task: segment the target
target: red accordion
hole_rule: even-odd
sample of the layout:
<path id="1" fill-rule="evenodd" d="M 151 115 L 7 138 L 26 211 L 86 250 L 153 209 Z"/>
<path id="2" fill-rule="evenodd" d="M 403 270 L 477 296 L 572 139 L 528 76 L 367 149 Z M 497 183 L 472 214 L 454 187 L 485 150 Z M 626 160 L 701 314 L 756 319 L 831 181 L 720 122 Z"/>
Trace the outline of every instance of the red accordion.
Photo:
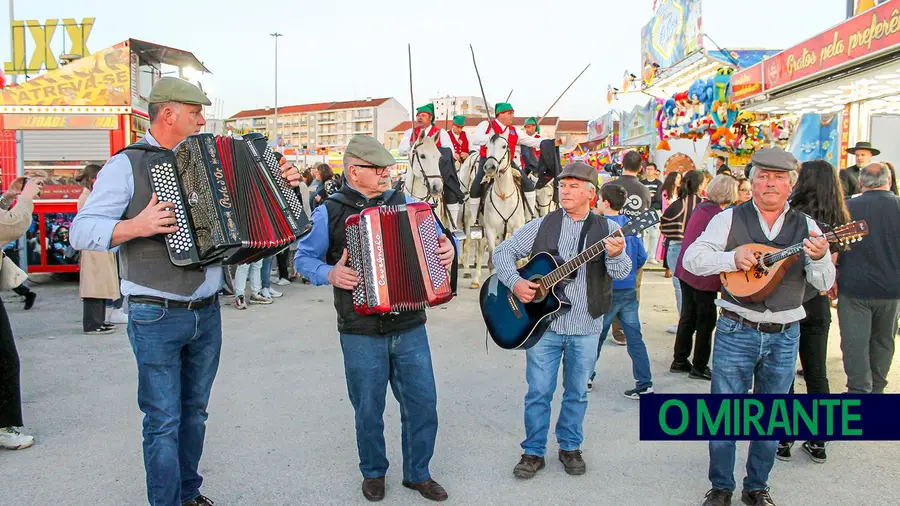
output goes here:
<path id="1" fill-rule="evenodd" d="M 418 310 L 448 302 L 454 296 L 451 276 L 441 264 L 437 254 L 438 242 L 437 222 L 429 203 L 416 202 L 403 205 L 368 208 L 357 215 L 347 218 L 345 225 L 349 263 L 358 273 L 359 283 L 353 291 L 353 305 L 358 314 L 365 315 Z"/>

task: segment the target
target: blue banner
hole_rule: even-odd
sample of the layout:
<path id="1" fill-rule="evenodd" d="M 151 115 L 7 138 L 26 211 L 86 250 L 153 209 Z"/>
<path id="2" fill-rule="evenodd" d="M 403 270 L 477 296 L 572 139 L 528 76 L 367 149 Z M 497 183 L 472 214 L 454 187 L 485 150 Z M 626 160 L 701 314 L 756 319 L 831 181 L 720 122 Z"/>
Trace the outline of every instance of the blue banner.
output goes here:
<path id="1" fill-rule="evenodd" d="M 654 63 L 658 64 L 661 70 L 671 67 L 702 48 L 701 17 L 701 0 L 661 0 L 654 15 L 647 25 L 643 27 L 641 34 L 642 62 L 644 66 Z"/>
<path id="2" fill-rule="evenodd" d="M 822 159 L 826 160 L 834 166 L 838 166 L 838 158 L 840 151 L 840 113 L 823 115 L 814 113 L 806 113 L 801 118 L 789 142 L 788 149 L 800 162 Z"/>
<path id="3" fill-rule="evenodd" d="M 819 440 L 900 441 L 900 394 L 768 395 L 655 394 L 642 396 L 640 400 L 640 440 Z"/>

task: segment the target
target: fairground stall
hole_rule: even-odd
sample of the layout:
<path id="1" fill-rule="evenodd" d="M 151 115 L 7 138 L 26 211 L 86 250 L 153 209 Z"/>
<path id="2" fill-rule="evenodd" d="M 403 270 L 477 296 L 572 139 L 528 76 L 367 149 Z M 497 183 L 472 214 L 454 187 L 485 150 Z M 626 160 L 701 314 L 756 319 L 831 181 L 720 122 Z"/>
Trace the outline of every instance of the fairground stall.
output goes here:
<path id="1" fill-rule="evenodd" d="M 44 183 L 42 195 L 35 205 L 34 225 L 27 235 L 28 272 L 77 272 L 78 266 L 63 254 L 69 244 L 68 233 L 82 189 L 74 179 L 87 164 L 103 164 L 113 153 L 143 137 L 149 126 L 146 98 L 152 86 L 164 74 L 163 65 L 175 67 L 177 75 L 208 73 L 207 69 L 189 52 L 134 39 L 129 39 L 46 72 L 22 83 L 5 87 L 0 94 L 0 172 L 4 189 L 16 178 L 17 168 L 15 133 L 21 130 L 25 177 L 42 179 Z"/>
<path id="2" fill-rule="evenodd" d="M 735 100 L 744 110 L 784 120 L 793 120 L 796 124 L 788 145 L 793 154 L 801 160 L 822 158 L 843 169 L 855 162 L 848 160 L 847 148 L 859 141 L 869 141 L 882 152 L 876 159 L 900 162 L 900 145 L 897 141 L 897 134 L 900 130 L 900 0 L 890 0 L 859 14 L 828 30 L 735 75 L 734 80 L 745 88 L 743 92 L 735 91 Z"/>

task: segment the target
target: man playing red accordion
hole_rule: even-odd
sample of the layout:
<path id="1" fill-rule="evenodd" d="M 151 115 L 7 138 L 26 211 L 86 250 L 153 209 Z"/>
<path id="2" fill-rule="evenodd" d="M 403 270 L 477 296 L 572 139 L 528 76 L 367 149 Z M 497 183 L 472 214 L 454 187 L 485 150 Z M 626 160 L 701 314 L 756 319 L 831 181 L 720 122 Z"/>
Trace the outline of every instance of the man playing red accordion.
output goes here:
<path id="1" fill-rule="evenodd" d="M 423 310 L 362 316 L 354 310 L 352 291 L 359 282 L 356 270 L 346 266 L 348 257 L 345 223 L 347 218 L 374 206 L 397 205 L 415 201 L 404 194 L 389 189 L 391 178 L 389 167 L 396 162 L 393 157 L 376 139 L 358 134 L 349 141 L 343 160 L 345 182 L 341 190 L 316 208 L 311 218 L 313 230 L 300 240 L 295 258 L 295 268 L 315 285 L 334 285 L 334 301 L 350 401 L 354 407 L 363 496 L 372 501 L 379 501 L 385 496 L 385 477 L 388 467 L 383 429 L 386 389 L 389 382 L 404 414 L 402 418 L 403 486 L 419 491 L 427 499 L 442 501 L 449 497 L 443 487 L 431 478 L 428 465 L 433 454 L 437 430 L 436 391 L 429 344 L 425 328 L 426 316 Z M 437 253 L 443 266 L 448 269 L 455 260 L 455 250 L 449 239 L 440 231 Z"/>

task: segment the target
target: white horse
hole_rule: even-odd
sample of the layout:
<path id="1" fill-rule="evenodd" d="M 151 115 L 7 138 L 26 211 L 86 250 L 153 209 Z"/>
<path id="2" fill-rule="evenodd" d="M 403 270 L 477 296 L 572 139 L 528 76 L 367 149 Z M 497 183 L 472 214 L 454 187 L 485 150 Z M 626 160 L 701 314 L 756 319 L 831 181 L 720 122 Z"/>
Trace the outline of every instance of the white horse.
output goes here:
<path id="1" fill-rule="evenodd" d="M 411 147 L 408 154 L 408 167 L 404 177 L 405 188 L 408 194 L 418 200 L 430 203 L 439 210 L 442 206 L 443 181 L 439 165 L 441 155 L 436 143 L 440 134 L 439 133 L 432 137 L 427 136 L 424 129 Z"/>
<path id="2" fill-rule="evenodd" d="M 488 248 L 491 256 L 497 245 L 508 237 L 526 223 L 524 203 L 521 193 L 521 173 L 513 168 L 510 147 L 506 139 L 495 133 L 487 143 L 487 154 L 484 166 L 485 180 L 492 179 L 484 197 L 484 210 L 481 219 Z M 477 289 L 480 285 L 481 270 L 478 265 L 475 272 L 472 287 Z M 492 257 L 488 267 L 493 270 Z"/>
<path id="3" fill-rule="evenodd" d="M 475 216 L 467 204 L 472 182 L 475 177 L 480 159 L 479 154 L 473 153 L 458 167 L 458 176 L 462 190 L 466 200 L 461 207 L 459 222 L 465 234 L 462 246 L 463 250 L 460 256 L 461 269 L 468 269 L 470 265 L 469 261 L 470 253 L 474 246 L 476 258 L 476 268 L 480 271 L 485 245 L 481 237 L 473 238 L 473 230 L 479 220 L 479 216 Z M 463 273 L 467 277 L 471 277 L 472 273 Z"/>
<path id="4" fill-rule="evenodd" d="M 553 201 L 555 180 L 549 183 L 541 189 L 535 191 L 536 211 L 537 217 L 543 217 L 557 208 L 556 203 Z"/>

